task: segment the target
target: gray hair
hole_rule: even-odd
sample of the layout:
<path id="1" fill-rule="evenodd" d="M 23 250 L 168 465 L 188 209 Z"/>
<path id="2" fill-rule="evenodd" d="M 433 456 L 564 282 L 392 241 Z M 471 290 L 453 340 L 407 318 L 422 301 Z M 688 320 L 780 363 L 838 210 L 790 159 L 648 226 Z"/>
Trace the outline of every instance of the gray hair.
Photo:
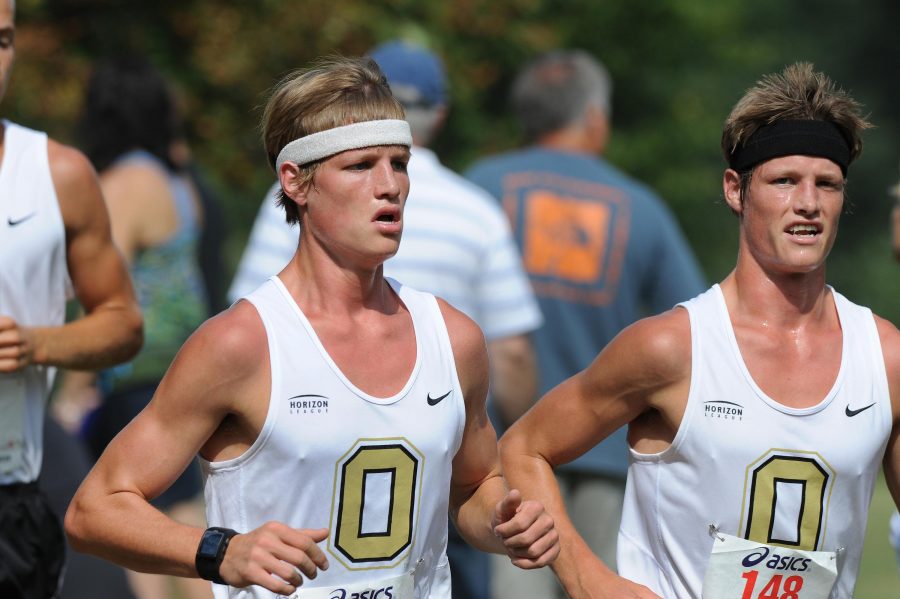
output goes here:
<path id="1" fill-rule="evenodd" d="M 389 84 L 394 95 L 404 108 L 406 121 L 409 123 L 415 145 L 428 147 L 437 133 L 440 125 L 441 110 L 445 107 L 443 103 L 431 104 L 425 101 L 420 90 L 414 86 L 395 82 Z"/>
<path id="2" fill-rule="evenodd" d="M 529 141 L 533 141 L 542 136 L 576 123 L 582 119 L 587 108 L 592 105 L 602 109 L 608 118 L 611 113 L 612 83 L 606 67 L 584 50 L 555 50 L 540 56 L 527 65 L 518 75 L 513 85 L 512 97 L 513 109 Z"/>

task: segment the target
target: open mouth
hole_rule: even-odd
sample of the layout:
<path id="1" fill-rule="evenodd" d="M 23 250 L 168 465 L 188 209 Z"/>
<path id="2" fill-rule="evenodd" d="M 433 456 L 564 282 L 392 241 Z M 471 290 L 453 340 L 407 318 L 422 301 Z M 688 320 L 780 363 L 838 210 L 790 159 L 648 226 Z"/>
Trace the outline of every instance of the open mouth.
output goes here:
<path id="1" fill-rule="evenodd" d="M 816 236 L 822 232 L 817 225 L 809 224 L 796 224 L 791 226 L 787 229 L 787 233 L 801 237 L 811 238 Z"/>
<path id="2" fill-rule="evenodd" d="M 379 222 L 392 223 L 396 222 L 395 215 L 391 214 L 382 214 L 375 219 Z"/>

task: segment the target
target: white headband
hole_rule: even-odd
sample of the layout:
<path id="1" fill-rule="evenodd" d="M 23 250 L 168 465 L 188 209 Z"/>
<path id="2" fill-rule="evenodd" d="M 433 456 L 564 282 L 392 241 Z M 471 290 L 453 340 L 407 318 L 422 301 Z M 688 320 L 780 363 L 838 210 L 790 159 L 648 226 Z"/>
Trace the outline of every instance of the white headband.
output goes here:
<path id="1" fill-rule="evenodd" d="M 290 142 L 279 152 L 276 162 L 276 173 L 284 162 L 289 161 L 301 166 L 344 151 L 373 146 L 400 145 L 409 147 L 413 144 L 410 129 L 407 121 L 391 119 L 359 122 L 326 130 L 299 138 Z"/>

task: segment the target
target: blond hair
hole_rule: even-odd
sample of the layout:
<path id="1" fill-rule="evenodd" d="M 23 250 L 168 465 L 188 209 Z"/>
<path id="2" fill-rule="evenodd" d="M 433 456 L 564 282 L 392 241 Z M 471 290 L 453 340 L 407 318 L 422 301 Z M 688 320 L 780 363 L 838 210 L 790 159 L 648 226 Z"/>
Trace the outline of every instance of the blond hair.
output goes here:
<path id="1" fill-rule="evenodd" d="M 276 85 L 265 108 L 261 124 L 263 142 L 269 164 L 273 169 L 279 152 L 291 141 L 329 129 L 358 122 L 385 119 L 404 119 L 404 112 L 400 103 L 393 96 L 384 75 L 372 59 L 334 56 L 318 60 L 309 67 L 292 73 Z M 300 221 L 298 206 L 280 191 L 277 201 L 285 210 L 287 221 L 292 224 Z M 320 160 L 300 167 L 302 184 L 311 184 Z"/>

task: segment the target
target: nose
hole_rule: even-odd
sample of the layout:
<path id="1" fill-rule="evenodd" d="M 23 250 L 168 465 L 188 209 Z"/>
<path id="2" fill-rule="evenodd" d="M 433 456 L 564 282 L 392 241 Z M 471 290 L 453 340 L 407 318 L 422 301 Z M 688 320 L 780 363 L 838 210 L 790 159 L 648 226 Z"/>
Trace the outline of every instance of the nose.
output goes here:
<path id="1" fill-rule="evenodd" d="M 806 215 L 816 214 L 819 208 L 819 196 L 820 190 L 817 186 L 814 181 L 804 181 L 802 184 L 798 185 L 795 191 L 794 197 L 792 198 L 794 211 L 799 214 Z"/>
<path id="2" fill-rule="evenodd" d="M 390 160 L 381 160 L 375 171 L 376 184 L 375 189 L 376 196 L 380 198 L 395 199 L 400 195 L 402 188 L 402 184 L 400 180 L 401 174 L 395 170 Z"/>

